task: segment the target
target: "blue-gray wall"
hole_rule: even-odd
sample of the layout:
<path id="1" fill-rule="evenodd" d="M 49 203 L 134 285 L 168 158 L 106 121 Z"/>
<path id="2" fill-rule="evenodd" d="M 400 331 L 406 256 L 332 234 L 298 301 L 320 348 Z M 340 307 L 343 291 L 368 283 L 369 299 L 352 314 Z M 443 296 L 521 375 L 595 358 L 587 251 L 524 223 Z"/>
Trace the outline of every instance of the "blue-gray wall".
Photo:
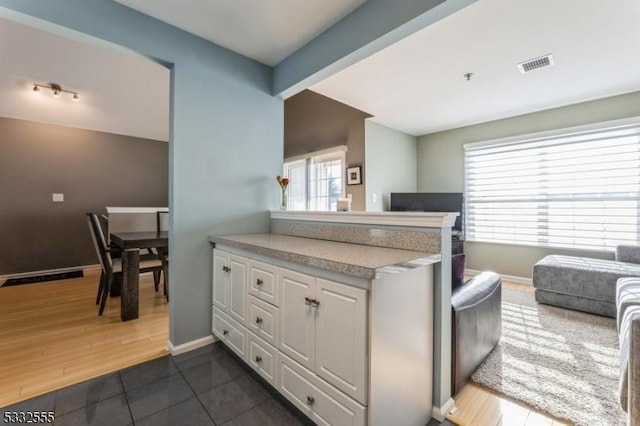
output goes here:
<path id="1" fill-rule="evenodd" d="M 172 106 L 169 169 L 170 180 L 169 203 L 172 215 L 170 280 L 171 284 L 170 339 L 175 346 L 210 334 L 211 312 L 211 260 L 207 236 L 213 233 L 268 231 L 268 210 L 276 206 L 277 194 L 274 176 L 280 172 L 283 155 L 283 100 L 271 96 L 271 69 L 265 66 L 111 1 L 97 0 L 0 0 L 0 15 L 16 19 L 15 12 L 24 13 L 27 21 L 34 17 L 129 48 L 172 67 Z"/>
<path id="2" fill-rule="evenodd" d="M 278 195 L 273 176 L 281 172 L 283 153 L 283 102 L 271 93 L 287 97 L 389 45 L 472 3 L 477 0 L 395 0 L 370 0 L 272 69 L 110 0 L 0 0 L 0 15 L 45 29 L 54 28 L 80 39 L 90 37 L 136 51 L 171 68 L 172 115 L 169 160 L 169 206 L 172 211 L 170 233 L 171 269 L 170 340 L 177 345 L 210 335 L 211 301 L 211 262 L 207 236 L 214 233 L 254 232 L 268 230 L 268 210 L 277 205 Z"/>

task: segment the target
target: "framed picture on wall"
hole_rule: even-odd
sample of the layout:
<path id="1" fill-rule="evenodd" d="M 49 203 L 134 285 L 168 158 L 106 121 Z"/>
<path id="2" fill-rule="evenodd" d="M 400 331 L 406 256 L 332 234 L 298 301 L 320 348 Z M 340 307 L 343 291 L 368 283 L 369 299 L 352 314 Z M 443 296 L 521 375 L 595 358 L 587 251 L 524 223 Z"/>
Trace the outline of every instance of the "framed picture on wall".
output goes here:
<path id="1" fill-rule="evenodd" d="M 351 167 L 347 167 L 347 185 L 358 185 L 362 184 L 361 173 L 361 166 L 355 166 Z"/>

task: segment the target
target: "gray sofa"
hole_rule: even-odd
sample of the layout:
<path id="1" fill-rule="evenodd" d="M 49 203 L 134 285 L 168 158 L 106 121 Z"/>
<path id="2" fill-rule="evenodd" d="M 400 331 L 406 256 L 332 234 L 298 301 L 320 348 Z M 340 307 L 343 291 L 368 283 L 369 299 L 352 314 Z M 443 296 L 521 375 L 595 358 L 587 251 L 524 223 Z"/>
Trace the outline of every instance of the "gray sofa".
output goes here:
<path id="1" fill-rule="evenodd" d="M 616 318 L 616 284 L 618 279 L 625 277 L 640 277 L 640 246 L 617 246 L 614 260 L 606 260 L 572 256 L 550 255 L 545 257 L 533 266 L 533 284 L 535 288 L 535 297 L 537 302 Z"/>
<path id="2" fill-rule="evenodd" d="M 631 278 L 622 278 L 617 281 L 616 294 L 617 320 L 620 348 L 619 396 L 621 406 L 627 413 L 627 425 L 640 426 L 640 278 L 633 277 Z"/>
<path id="3" fill-rule="evenodd" d="M 627 414 L 627 425 L 640 426 L 640 246 L 617 246 L 614 260 L 607 260 L 555 255 L 547 256 L 533 266 L 533 281 L 536 297 L 537 302 L 616 318 L 620 347 L 619 394 L 621 406 Z"/>

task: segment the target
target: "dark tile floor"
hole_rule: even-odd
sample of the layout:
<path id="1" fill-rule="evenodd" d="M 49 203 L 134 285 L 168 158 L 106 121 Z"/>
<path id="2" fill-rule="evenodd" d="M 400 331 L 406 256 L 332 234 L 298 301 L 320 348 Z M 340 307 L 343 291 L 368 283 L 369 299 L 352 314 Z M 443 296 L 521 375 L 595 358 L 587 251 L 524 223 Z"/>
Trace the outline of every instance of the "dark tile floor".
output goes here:
<path id="1" fill-rule="evenodd" d="M 0 409 L 0 424 L 34 424 L 25 422 L 5 421 L 5 412 L 11 418 L 11 412 L 55 412 L 55 425 L 86 425 L 125 426 L 132 425 L 177 426 L 181 425 L 272 426 L 312 425 L 313 423 L 281 396 L 220 343 L 216 343 L 175 357 L 168 356 L 78 384 L 11 406 Z M 427 426 L 452 425 L 448 422 L 440 424 L 432 420 Z"/>
<path id="2" fill-rule="evenodd" d="M 232 426 L 267 425 L 280 426 L 313 424 L 301 413 L 286 401 L 271 387 L 220 344 L 216 343 L 175 357 L 168 356 L 75 385 L 11 406 L 0 409 L 0 424 L 30 424 L 5 421 L 5 413 L 16 412 L 51 411 L 55 412 L 55 425 L 106 425 L 111 426 L 126 425 L 219 425 Z"/>

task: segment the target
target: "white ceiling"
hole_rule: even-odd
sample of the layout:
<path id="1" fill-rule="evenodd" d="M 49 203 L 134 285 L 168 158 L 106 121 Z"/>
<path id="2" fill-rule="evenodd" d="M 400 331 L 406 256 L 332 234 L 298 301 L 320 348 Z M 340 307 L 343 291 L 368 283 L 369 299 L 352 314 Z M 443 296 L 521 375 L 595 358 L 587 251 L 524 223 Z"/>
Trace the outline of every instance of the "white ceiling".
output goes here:
<path id="1" fill-rule="evenodd" d="M 480 0 L 443 20 L 399 42 L 311 87 L 315 91 L 374 115 L 374 121 L 414 135 L 419 135 L 619 94 L 640 90 L 640 0 Z M 515 64 L 549 53 L 553 54 L 556 65 L 522 75 Z M 469 82 L 463 77 L 466 72 L 475 73 Z"/>
<path id="2" fill-rule="evenodd" d="M 115 0 L 120 3 L 255 60 L 271 66 L 275 65 L 367 1 L 365 0 L 228 0 L 181 0 L 178 7 L 176 0 Z"/>
<path id="3" fill-rule="evenodd" d="M 107 49 L 103 41 L 99 47 L 0 18 L 0 116 L 159 140 L 169 141 L 169 70 L 143 57 L 119 48 Z M 60 84 L 63 88 L 79 93 L 80 100 L 75 103 L 67 94 L 55 99 L 49 91 L 44 89 L 37 93 L 32 90 L 34 83 L 46 84 L 52 82 Z"/>
<path id="4" fill-rule="evenodd" d="M 315 91 L 372 114 L 377 122 L 415 135 L 419 135 L 619 94 L 640 90 L 640 1 L 564 0 L 481 0 L 311 87 Z M 125 49 L 105 48 L 106 43 L 89 44 L 0 19 L 0 116 L 16 118 L 168 141 L 169 125 L 169 70 Z M 173 0 L 116 0 L 192 32 L 208 31 L 198 35 L 266 63 L 276 63 L 361 4 L 365 0 L 233 0 L 183 0 L 177 9 Z M 57 82 L 67 89 L 79 92 L 81 100 L 75 103 L 64 97 L 57 99 L 44 92 L 36 93 L 31 90 L 33 83 Z M 548 53 L 554 54 L 555 66 L 522 75 L 515 64 Z M 468 71 L 474 74 L 469 82 L 463 77 Z"/>

